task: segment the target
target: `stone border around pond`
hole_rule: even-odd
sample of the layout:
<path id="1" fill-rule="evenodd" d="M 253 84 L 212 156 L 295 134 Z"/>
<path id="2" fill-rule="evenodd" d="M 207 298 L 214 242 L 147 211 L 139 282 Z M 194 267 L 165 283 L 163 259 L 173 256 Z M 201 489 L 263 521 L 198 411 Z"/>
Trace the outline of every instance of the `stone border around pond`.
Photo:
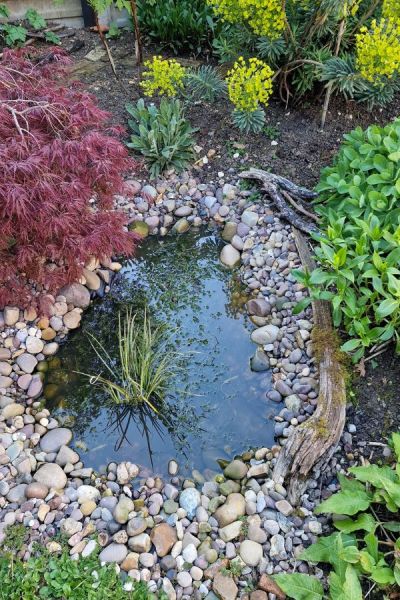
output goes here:
<path id="1" fill-rule="evenodd" d="M 230 463 L 217 481 L 180 479 L 176 461 L 169 462 L 170 483 L 158 477 L 146 477 L 134 463 L 111 464 L 102 476 L 82 464 L 78 453 L 69 447 L 73 432 L 58 424 L 41 402 L 42 389 L 41 370 L 47 357 L 53 356 L 69 331 L 79 327 L 83 310 L 89 306 L 92 297 L 106 294 L 114 273 L 122 266 L 117 262 L 92 260 L 86 267 L 82 281 L 65 287 L 52 302 L 52 316 L 39 318 L 35 311 L 6 307 L 0 318 L 0 542 L 6 537 L 6 526 L 22 522 L 31 533 L 23 558 L 29 558 L 33 542 L 40 540 L 52 553 L 60 551 L 60 544 L 52 539 L 59 530 L 67 536 L 71 556 L 87 555 L 100 547 L 100 561 L 118 563 L 129 590 L 133 580 L 147 581 L 151 591 L 164 590 L 170 599 L 208 598 L 264 600 L 283 597 L 269 576 L 275 573 L 296 569 L 308 573 L 309 567 L 297 560 L 302 548 L 315 540 L 326 520 L 311 513 L 321 494 L 317 481 L 312 479 L 299 507 L 292 507 L 286 499 L 286 491 L 281 482 L 274 483 L 269 477 L 280 449 L 295 426 L 313 413 L 317 401 L 318 381 L 311 346 L 312 319 L 292 316 L 291 309 L 306 293 L 290 272 L 301 265 L 289 226 L 284 224 L 262 203 L 253 203 L 251 191 L 241 191 L 233 175 L 228 183 L 222 175 L 217 183 L 200 183 L 188 174 L 173 176 L 153 186 L 128 179 L 129 197 L 117 197 L 117 205 L 129 215 L 130 227 L 142 233 L 164 235 L 169 231 L 179 234 L 209 222 L 219 224 L 225 244 L 220 259 L 228 267 L 241 265 L 240 276 L 251 296 L 246 306 L 256 329 L 250 334 L 256 345 L 252 366 L 256 371 L 271 370 L 275 387 L 267 393 L 268 399 L 284 406 L 275 418 L 276 446 L 249 452 Z M 339 467 L 335 457 L 326 475 L 328 484 Z M 247 591 L 248 582 L 253 581 L 256 591 Z M 234 580 L 229 571 L 242 571 Z M 328 494 L 337 488 L 335 483 L 330 484 Z M 322 578 L 322 572 L 315 568 L 313 572 Z"/>

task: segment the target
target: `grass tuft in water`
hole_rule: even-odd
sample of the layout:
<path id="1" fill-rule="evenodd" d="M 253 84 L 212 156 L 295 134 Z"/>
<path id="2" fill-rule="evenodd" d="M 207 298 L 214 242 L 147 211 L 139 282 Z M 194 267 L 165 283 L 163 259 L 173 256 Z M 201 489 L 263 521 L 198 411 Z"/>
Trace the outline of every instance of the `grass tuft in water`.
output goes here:
<path id="1" fill-rule="evenodd" d="M 172 350 L 170 345 L 171 331 L 165 324 L 154 324 L 145 309 L 142 324 L 136 315 L 129 308 L 123 317 L 119 313 L 118 322 L 118 347 L 119 359 L 116 364 L 100 340 L 93 335 L 89 333 L 90 343 L 111 378 L 101 375 L 83 375 L 90 377 L 91 383 L 100 385 L 108 395 L 113 404 L 133 407 L 145 404 L 158 414 L 166 397 L 171 379 L 179 369 L 179 353 Z"/>

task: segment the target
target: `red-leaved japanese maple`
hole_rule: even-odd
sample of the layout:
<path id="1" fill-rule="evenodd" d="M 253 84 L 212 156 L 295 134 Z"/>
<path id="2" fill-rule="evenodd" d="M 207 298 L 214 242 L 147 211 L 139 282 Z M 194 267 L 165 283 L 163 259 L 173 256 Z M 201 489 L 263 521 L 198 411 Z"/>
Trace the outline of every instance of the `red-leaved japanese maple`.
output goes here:
<path id="1" fill-rule="evenodd" d="M 98 107 L 93 97 L 81 90 L 80 85 L 62 80 L 69 61 L 60 49 L 54 48 L 44 56 L 27 50 L 5 51 L 0 62 L 0 307 L 12 303 L 23 307 L 30 303 L 38 304 L 46 293 L 54 293 L 63 285 L 79 279 L 84 265 L 93 256 L 102 259 L 118 254 L 129 254 L 133 251 L 137 237 L 125 229 L 125 216 L 121 213 L 113 210 L 113 196 L 123 191 L 124 182 L 121 175 L 135 167 L 118 137 L 123 130 L 109 127 L 109 115 Z"/>

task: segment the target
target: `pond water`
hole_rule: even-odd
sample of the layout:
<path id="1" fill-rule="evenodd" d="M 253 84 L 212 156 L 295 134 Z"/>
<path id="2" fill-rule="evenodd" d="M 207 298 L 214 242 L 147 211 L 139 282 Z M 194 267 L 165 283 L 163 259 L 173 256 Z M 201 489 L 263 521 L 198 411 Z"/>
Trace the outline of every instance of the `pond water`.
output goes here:
<path id="1" fill-rule="evenodd" d="M 47 405 L 74 433 L 74 443 L 86 465 L 100 468 L 112 461 L 130 460 L 163 475 L 171 458 L 177 458 L 183 472 L 217 470 L 217 459 L 227 460 L 251 447 L 259 447 L 273 443 L 273 424 L 267 419 L 274 410 L 265 395 L 271 386 L 271 372 L 256 373 L 251 371 L 249 361 L 256 348 L 249 338 L 251 326 L 242 307 L 246 299 L 234 274 L 219 263 L 221 240 L 215 232 L 205 230 L 161 239 L 151 238 L 145 241 L 133 260 L 126 262 L 108 295 L 90 308 L 84 316 L 82 329 L 72 334 L 56 356 L 49 361 L 45 387 Z M 129 410 L 111 406 L 104 391 L 78 372 L 96 375 L 105 371 L 89 340 L 89 333 L 97 337 L 115 360 L 118 355 L 118 312 L 123 314 L 128 306 L 139 315 L 145 305 L 155 321 L 165 323 L 172 328 L 171 343 L 182 355 L 182 369 L 177 371 L 162 412 L 158 415 L 137 408 Z"/>

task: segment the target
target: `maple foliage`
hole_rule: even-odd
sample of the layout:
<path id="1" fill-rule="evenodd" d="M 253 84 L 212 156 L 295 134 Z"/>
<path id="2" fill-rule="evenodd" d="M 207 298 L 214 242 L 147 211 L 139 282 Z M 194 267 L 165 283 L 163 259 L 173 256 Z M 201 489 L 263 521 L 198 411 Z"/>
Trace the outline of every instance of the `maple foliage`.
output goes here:
<path id="1" fill-rule="evenodd" d="M 93 97 L 81 89 L 78 84 L 63 81 L 69 60 L 60 48 L 54 48 L 44 56 L 27 49 L 12 51 L 5 50 L 0 66 L 0 307 L 10 303 L 23 307 L 32 303 L 38 305 L 46 294 L 56 292 L 63 285 L 79 279 L 85 264 L 93 256 L 101 260 L 115 255 L 132 253 L 138 238 L 125 229 L 126 217 L 120 212 L 113 210 L 114 195 L 123 193 L 124 187 L 123 174 L 136 168 L 119 138 L 123 129 L 109 126 L 109 114 L 99 108 Z"/>

